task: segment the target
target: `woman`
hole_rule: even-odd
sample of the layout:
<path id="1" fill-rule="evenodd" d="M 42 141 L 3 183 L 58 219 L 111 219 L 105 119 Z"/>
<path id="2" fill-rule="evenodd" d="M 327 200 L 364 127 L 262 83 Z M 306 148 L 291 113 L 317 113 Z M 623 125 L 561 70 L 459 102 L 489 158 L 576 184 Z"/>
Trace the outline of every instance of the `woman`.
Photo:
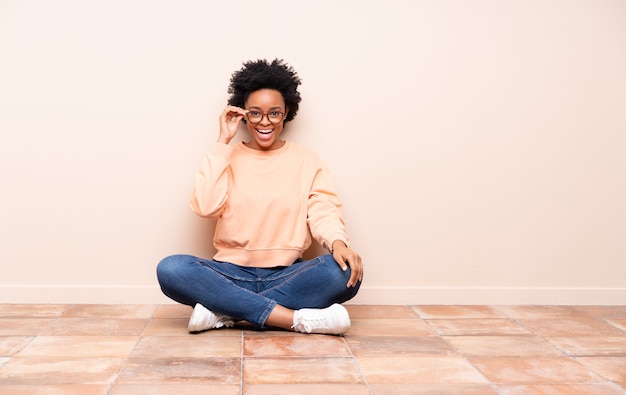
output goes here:
<path id="1" fill-rule="evenodd" d="M 157 267 L 158 280 L 165 295 L 180 303 L 195 306 L 187 328 L 193 333 L 216 328 L 233 326 L 236 320 L 243 320 L 259 327 L 269 326 L 307 333 L 344 334 L 350 327 L 350 318 L 342 303 L 354 297 L 362 283 L 363 267 L 360 256 L 350 249 L 341 212 L 341 206 L 328 170 L 316 154 L 311 150 L 280 138 L 284 125 L 296 116 L 301 98 L 297 89 L 301 82 L 296 72 L 281 60 L 247 62 L 231 76 L 228 105 L 221 114 L 219 136 L 211 151 L 206 155 L 199 170 L 190 202 L 192 210 L 200 216 L 217 219 L 214 242 L 217 253 L 209 260 L 187 255 L 175 255 L 164 259 Z M 303 262 L 302 253 L 311 245 L 311 235 L 332 253 Z M 248 141 L 230 144 L 243 121 L 249 136 Z"/>

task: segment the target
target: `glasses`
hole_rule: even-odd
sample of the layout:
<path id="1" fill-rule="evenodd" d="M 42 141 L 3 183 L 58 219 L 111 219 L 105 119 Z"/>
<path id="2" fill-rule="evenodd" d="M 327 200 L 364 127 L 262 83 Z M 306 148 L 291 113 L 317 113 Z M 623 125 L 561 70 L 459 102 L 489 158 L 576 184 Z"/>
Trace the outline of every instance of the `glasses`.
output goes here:
<path id="1" fill-rule="evenodd" d="M 262 122 L 264 116 L 266 116 L 270 123 L 274 124 L 278 124 L 283 120 L 285 113 L 278 111 L 271 111 L 267 113 L 263 113 L 259 111 L 254 110 L 250 110 L 246 115 L 246 119 L 252 124 L 257 124 Z"/>

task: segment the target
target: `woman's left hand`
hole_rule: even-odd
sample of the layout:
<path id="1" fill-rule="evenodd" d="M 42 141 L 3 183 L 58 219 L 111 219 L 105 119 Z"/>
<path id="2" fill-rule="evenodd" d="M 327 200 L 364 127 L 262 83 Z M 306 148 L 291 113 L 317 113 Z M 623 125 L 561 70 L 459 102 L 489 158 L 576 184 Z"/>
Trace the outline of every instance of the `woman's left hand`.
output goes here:
<path id="1" fill-rule="evenodd" d="M 347 270 L 348 265 L 351 269 L 351 275 L 346 287 L 355 287 L 359 281 L 362 281 L 363 275 L 363 266 L 361 258 L 358 253 L 355 252 L 348 248 L 344 242 L 339 240 L 335 240 L 332 245 L 333 253 L 333 257 L 343 271 Z"/>

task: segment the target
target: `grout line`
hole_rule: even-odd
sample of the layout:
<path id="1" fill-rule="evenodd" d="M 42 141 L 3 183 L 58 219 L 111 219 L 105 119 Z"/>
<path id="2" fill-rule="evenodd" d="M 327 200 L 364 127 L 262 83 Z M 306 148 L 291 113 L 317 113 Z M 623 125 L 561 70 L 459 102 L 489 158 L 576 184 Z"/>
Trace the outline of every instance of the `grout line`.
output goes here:
<path id="1" fill-rule="evenodd" d="M 139 335 L 132 349 L 131 349 L 123 360 L 122 364 L 121 364 L 120 368 L 115 375 L 115 377 L 112 381 L 108 390 L 106 393 L 108 394 L 110 390 L 114 387 L 118 380 L 119 380 L 121 372 L 123 371 L 127 364 L 129 360 L 131 355 L 136 348 L 143 335 Z"/>
<path id="2" fill-rule="evenodd" d="M 154 316 L 158 308 L 158 304 L 153 310 L 151 315 L 150 316 L 146 321 L 146 322 L 139 335 L 139 339 L 143 338 L 144 335 L 147 328 L 154 318 Z"/>
<path id="3" fill-rule="evenodd" d="M 26 348 L 39 337 L 49 328 L 61 319 L 61 318 L 74 304 L 68 304 L 66 308 L 61 312 L 57 315 L 49 322 L 39 331 L 35 335 L 29 336 L 30 338 L 24 345 L 11 356 L 9 356 L 9 360 L 4 363 L 0 367 L 5 365 L 9 362 L 22 351 Z M 28 320 L 33 317 L 27 317 Z"/>
<path id="4" fill-rule="evenodd" d="M 431 325 L 430 321 L 435 321 L 434 319 L 432 320 L 425 320 L 427 324 L 436 332 L 438 337 L 450 347 L 455 353 L 466 361 L 469 365 L 473 367 L 476 372 L 485 379 L 488 384 L 493 388 L 495 384 L 473 363 L 470 361 L 469 356 L 462 352 L 445 338 L 446 335 L 434 325 Z"/>
<path id="5" fill-rule="evenodd" d="M 420 319 L 424 320 L 423 316 L 422 318 L 421 316 L 416 305 L 408 305 L 408 306 L 411 310 L 416 316 L 419 320 Z"/>
<path id="6" fill-rule="evenodd" d="M 344 343 L 348 349 L 351 358 L 356 367 L 364 382 L 367 388 L 367 389 L 371 395 L 374 395 L 374 392 L 371 387 L 367 379 L 354 355 L 350 346 L 345 337 L 346 336 L 341 336 L 343 340 Z"/>
<path id="7" fill-rule="evenodd" d="M 240 347 L 240 395 L 243 395 L 244 385 L 243 377 L 244 375 L 244 345 L 245 337 L 244 335 L 245 331 L 241 329 L 240 333 L 241 331 L 240 340 L 241 338 Z"/>
<path id="8" fill-rule="evenodd" d="M 139 342 L 144 336 L 145 331 L 148 326 L 153 319 L 155 313 L 159 305 L 153 305 L 154 307 L 152 313 L 149 318 L 147 318 L 143 328 L 139 335 L 138 335 L 135 343 L 131 350 L 128 353 L 122 363 L 119 370 L 115 375 L 115 379 L 111 382 L 106 392 L 107 395 L 108 395 L 115 385 L 119 379 L 122 372 L 126 366 L 133 352 L 137 347 Z M 129 319 L 136 319 L 134 318 L 126 318 Z"/>
<path id="9" fill-rule="evenodd" d="M 41 336 L 45 331 L 51 327 L 61 319 L 67 311 L 69 311 L 73 305 L 74 304 L 69 304 L 65 309 L 52 320 L 44 327 L 43 326 L 42 330 L 37 333 L 36 337 Z"/>

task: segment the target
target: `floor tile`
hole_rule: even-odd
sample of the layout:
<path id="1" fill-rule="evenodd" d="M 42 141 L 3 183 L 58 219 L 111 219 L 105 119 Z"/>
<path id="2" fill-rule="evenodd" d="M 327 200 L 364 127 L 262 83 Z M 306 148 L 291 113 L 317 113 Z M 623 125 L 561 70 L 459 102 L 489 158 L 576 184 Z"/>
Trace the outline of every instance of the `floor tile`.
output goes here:
<path id="1" fill-rule="evenodd" d="M 573 306 L 557 306 L 535 305 L 519 305 L 517 306 L 494 306 L 495 309 L 510 318 L 517 319 L 556 319 L 588 317 L 589 315 Z"/>
<path id="2" fill-rule="evenodd" d="M 75 384 L 53 385 L 47 385 L 43 386 L 37 385 L 4 385 L 0 384 L 0 395 L 106 395 L 109 385 L 89 385 Z"/>
<path id="3" fill-rule="evenodd" d="M 500 394 L 505 395 L 586 395 L 624 395 L 624 390 L 612 383 L 599 383 L 595 384 L 566 384 L 544 385 L 523 385 L 499 386 Z"/>
<path id="4" fill-rule="evenodd" d="M 169 304 L 167 305 L 158 305 L 155 310 L 152 317 L 155 318 L 172 318 L 189 319 L 193 310 L 194 309 L 190 306 L 178 304 Z"/>
<path id="5" fill-rule="evenodd" d="M 577 362 L 567 357 L 475 357 L 468 360 L 486 377 L 493 383 L 508 384 L 523 384 L 534 383 L 538 384 L 573 383 L 591 383 L 604 381 L 604 379 L 590 371 Z"/>
<path id="6" fill-rule="evenodd" d="M 324 383 L 337 384 L 341 383 L 352 384 L 363 383 L 359 370 L 352 358 L 300 358 L 296 357 L 268 358 L 246 358 L 244 360 L 244 384 L 301 384 Z"/>
<path id="7" fill-rule="evenodd" d="M 350 315 L 351 319 L 415 319 L 419 318 L 415 312 L 409 306 L 383 305 L 345 305 Z"/>
<path id="8" fill-rule="evenodd" d="M 346 340 L 354 356 L 372 356 L 376 355 L 383 356 L 422 356 L 445 355 L 453 355 L 457 353 L 444 341 L 438 336 L 399 337 L 369 336 L 347 337 Z"/>
<path id="9" fill-rule="evenodd" d="M 558 336 L 616 336 L 623 335 L 624 332 L 601 320 L 589 316 L 587 317 L 568 318 L 556 319 L 518 319 L 517 322 L 526 329 L 540 336 L 549 336 L 553 337 Z"/>
<path id="10" fill-rule="evenodd" d="M 157 383 L 166 384 L 240 384 L 241 372 L 241 363 L 240 358 L 185 358 L 131 357 L 121 371 L 117 384 L 153 384 Z"/>
<path id="11" fill-rule="evenodd" d="M 55 318 L 59 316 L 70 307 L 70 305 L 62 304 L 0 304 L 0 318 Z"/>
<path id="12" fill-rule="evenodd" d="M 265 328 L 261 328 L 250 326 L 243 325 L 237 323 L 234 328 L 240 329 L 243 336 L 247 338 L 258 337 L 266 338 L 275 337 L 298 337 L 307 336 L 307 334 L 299 333 L 282 329 Z"/>
<path id="13" fill-rule="evenodd" d="M 0 357 L 8 357 L 12 356 L 25 347 L 34 337 L 18 336 L 0 336 Z"/>
<path id="14" fill-rule="evenodd" d="M 25 357 L 15 356 L 0 369 L 0 383 L 7 385 L 15 384 L 24 385 L 34 385 L 79 384 L 110 384 L 115 380 L 124 362 L 123 358 L 102 358 L 92 357 L 86 358 L 64 357 Z"/>
<path id="15" fill-rule="evenodd" d="M 399 383 L 406 384 L 419 383 L 442 384 L 484 384 L 488 383 L 484 376 L 464 358 L 452 356 L 448 357 L 441 356 L 429 357 L 401 356 L 384 358 L 373 356 L 357 357 L 356 359 L 369 385 L 380 383 Z"/>
<path id="16" fill-rule="evenodd" d="M 413 306 L 413 308 L 422 319 L 456 319 L 487 318 L 505 318 L 504 316 L 489 306 L 451 306 L 432 305 L 428 306 Z"/>
<path id="17" fill-rule="evenodd" d="M 151 318 L 156 308 L 156 305 L 142 305 L 120 304 L 119 305 L 111 304 L 104 305 L 100 304 L 78 304 L 76 305 L 72 305 L 63 315 L 63 317 L 70 318 L 97 318 L 104 317 L 127 318 Z"/>
<path id="18" fill-rule="evenodd" d="M 579 357 L 577 359 L 580 363 L 596 373 L 607 379 L 611 380 L 621 385 L 626 391 L 626 357 Z"/>
<path id="19" fill-rule="evenodd" d="M 555 346 L 569 355 L 578 356 L 626 356 L 626 336 L 616 337 L 562 337 L 546 338 Z"/>
<path id="20" fill-rule="evenodd" d="M 241 339 L 237 337 L 204 337 L 188 335 L 186 336 L 144 336 L 138 343 L 132 352 L 130 357 L 157 357 L 161 358 L 178 357 L 189 357 L 204 358 L 225 357 L 238 358 L 241 354 Z"/>
<path id="21" fill-rule="evenodd" d="M 40 333 L 50 324 L 56 319 L 54 318 L 41 319 L 19 318 L 11 318 L 7 319 L 0 319 L 0 336 L 34 336 Z"/>
<path id="22" fill-rule="evenodd" d="M 434 335 L 435 333 L 425 321 L 418 319 L 352 319 L 352 326 L 349 331 L 345 336 L 347 337 L 358 336 L 396 336 L 400 337 L 415 336 L 425 336 Z"/>
<path id="23" fill-rule="evenodd" d="M 352 329 L 343 336 L 308 335 L 269 328 L 263 329 L 240 323 L 234 328 L 188 334 L 187 327 L 191 307 L 173 303 L 157 305 L 0 305 L 0 395 L 50 394 L 149 395 L 189 393 L 258 395 L 269 394 L 367 394 L 371 395 L 434 394 L 626 394 L 626 306 L 467 306 L 429 305 L 423 306 L 347 305 L 352 321 Z"/>
<path id="24" fill-rule="evenodd" d="M 372 384 L 372 389 L 376 395 L 416 395 L 414 394 L 426 395 L 499 395 L 494 387 L 488 384 L 439 384 L 435 383 L 431 384 L 381 384 Z"/>
<path id="25" fill-rule="evenodd" d="M 140 336 L 148 322 L 148 319 L 129 319 L 107 318 L 61 318 L 53 322 L 42 331 L 41 335 L 48 336 L 64 336 L 93 335 L 116 336 Z"/>
<path id="26" fill-rule="evenodd" d="M 427 320 L 428 324 L 439 334 L 445 336 L 470 335 L 504 335 L 529 334 L 529 331 L 523 328 L 516 323 L 508 319 L 440 319 L 436 320 Z"/>
<path id="27" fill-rule="evenodd" d="M 126 358 L 137 343 L 138 338 L 134 336 L 39 336 L 32 341 L 22 350 L 17 355 L 24 357 L 71 357 L 75 358 L 86 357 L 115 357 Z"/>
<path id="28" fill-rule="evenodd" d="M 171 384 L 165 384 L 155 383 L 153 384 L 129 384 L 115 385 L 107 395 L 185 395 L 190 394 L 213 395 L 240 395 L 240 384 L 187 384 L 183 383 Z"/>
<path id="29" fill-rule="evenodd" d="M 350 350 L 342 337 L 337 336 L 315 335 L 300 335 L 302 336 L 268 337 L 270 338 L 256 337 L 245 337 L 243 351 L 245 357 L 276 357 L 285 356 L 294 357 L 298 356 L 307 357 L 351 357 Z"/>
<path id="30" fill-rule="evenodd" d="M 168 318 L 166 319 L 154 319 L 150 320 L 143 333 L 144 336 L 185 336 L 190 335 L 188 329 L 187 328 L 189 319 Z M 222 329 L 212 330 L 198 333 L 190 336 L 196 337 L 209 336 L 215 336 L 219 337 L 224 336 L 234 336 L 241 337 L 241 329 L 224 328 Z"/>
<path id="31" fill-rule="evenodd" d="M 245 385 L 243 389 L 243 395 L 291 395 L 295 394 L 300 395 L 331 395 L 335 394 L 348 395 L 371 395 L 371 393 L 365 384 L 332 384 L 316 383 L 314 384 L 253 384 Z"/>
<path id="32" fill-rule="evenodd" d="M 588 314 L 598 318 L 626 318 L 626 305 L 617 305 L 613 306 L 577 306 L 577 309 L 587 313 Z"/>
<path id="33" fill-rule="evenodd" d="M 180 336 L 189 334 L 187 327 L 189 319 L 187 318 L 166 318 L 162 319 L 151 319 L 145 329 L 143 334 L 146 336 Z"/>
<path id="34" fill-rule="evenodd" d="M 551 344 L 540 337 L 534 336 L 450 336 L 443 339 L 453 346 L 456 350 L 464 355 L 471 356 L 566 356 Z"/>

